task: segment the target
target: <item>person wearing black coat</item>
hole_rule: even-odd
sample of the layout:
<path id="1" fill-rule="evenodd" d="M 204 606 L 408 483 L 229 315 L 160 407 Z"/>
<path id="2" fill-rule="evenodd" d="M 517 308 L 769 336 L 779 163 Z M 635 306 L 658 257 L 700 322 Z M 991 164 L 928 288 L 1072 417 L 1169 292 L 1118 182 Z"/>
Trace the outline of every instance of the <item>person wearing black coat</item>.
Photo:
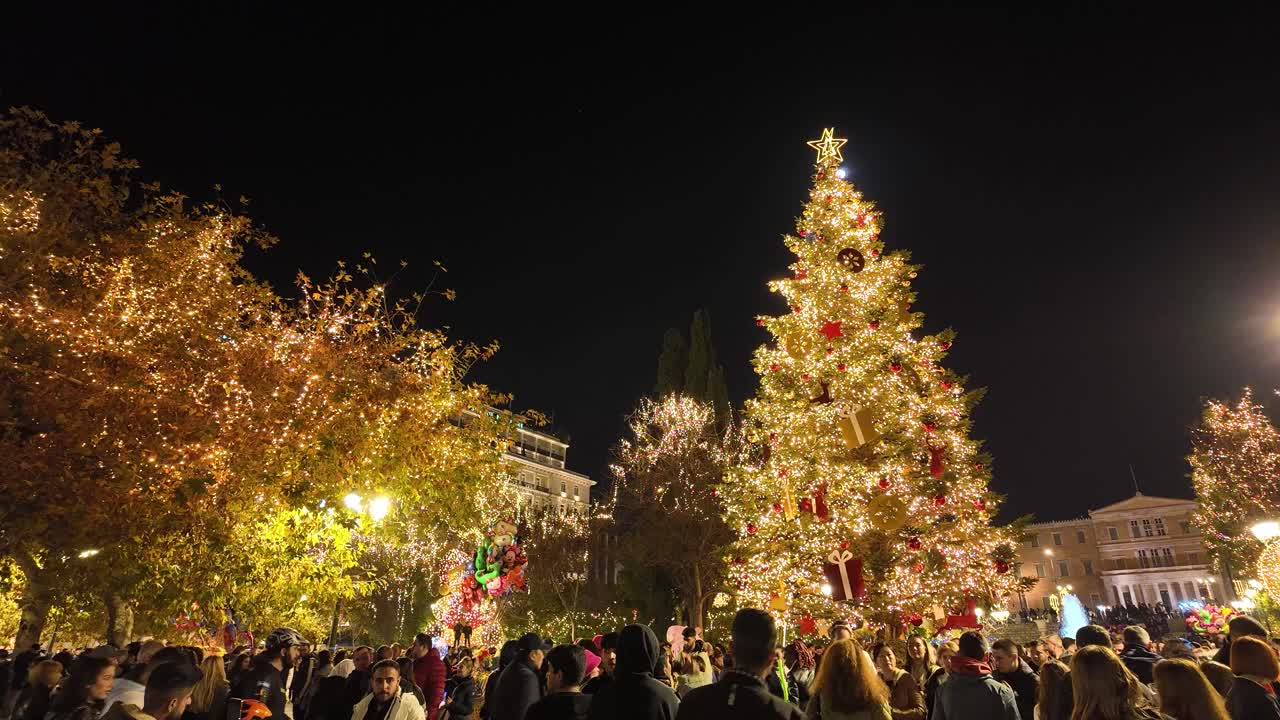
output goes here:
<path id="1" fill-rule="evenodd" d="M 593 720 L 673 720 L 677 713 L 679 702 L 673 690 L 653 677 L 653 670 L 659 659 L 659 644 L 656 634 L 646 625 L 632 624 L 623 628 L 618 638 L 617 661 L 613 681 L 594 694 L 588 717 Z"/>
<path id="2" fill-rule="evenodd" d="M 474 668 L 474 659 L 465 656 L 457 665 L 456 674 L 446 682 L 445 693 L 446 702 L 445 711 L 441 711 L 440 720 L 465 720 L 471 717 L 480 689 L 472 676 Z"/>
<path id="3" fill-rule="evenodd" d="M 494 703 L 492 699 L 495 695 L 499 678 L 502 672 L 515 660 L 517 644 L 516 640 L 508 640 L 503 645 L 499 654 L 497 667 L 486 679 L 483 691 L 484 702 L 479 713 L 480 720 L 489 720 L 492 708 Z"/>
<path id="4" fill-rule="evenodd" d="M 1231 669 L 1235 676 L 1232 686 L 1226 697 L 1226 706 L 1232 720 L 1280 720 L 1280 704 L 1270 687 L 1280 675 L 1280 664 L 1274 651 L 1266 641 L 1252 636 L 1233 638 L 1230 653 Z"/>
<path id="5" fill-rule="evenodd" d="M 991 656 L 995 670 L 992 674 L 995 679 L 1006 684 L 1013 690 L 1020 717 L 1032 718 L 1037 699 L 1039 677 L 1020 656 L 1016 643 L 1007 639 L 996 640 L 991 647 Z"/>
<path id="6" fill-rule="evenodd" d="M 805 720 L 805 714 L 797 707 L 770 693 L 763 678 L 774 669 L 773 657 L 776 641 L 776 627 L 771 616 L 763 610 L 748 608 L 739 611 L 732 624 L 733 652 L 734 666 L 724 671 L 716 683 L 689 690 L 680 705 L 677 720 Z"/>
<path id="7" fill-rule="evenodd" d="M 545 653 L 552 647 L 535 633 L 527 633 L 517 641 L 516 660 L 503 671 L 492 698 L 487 701 L 492 704 L 489 720 L 523 720 L 529 708 L 543 697 L 542 681 L 539 673 Z"/>
<path id="8" fill-rule="evenodd" d="M 1164 658 L 1149 649 L 1150 637 L 1146 629 L 1141 626 L 1134 625 L 1125 628 L 1123 632 L 1124 647 L 1120 655 L 1123 664 L 1143 683 L 1149 685 L 1154 682 L 1154 665 Z"/>

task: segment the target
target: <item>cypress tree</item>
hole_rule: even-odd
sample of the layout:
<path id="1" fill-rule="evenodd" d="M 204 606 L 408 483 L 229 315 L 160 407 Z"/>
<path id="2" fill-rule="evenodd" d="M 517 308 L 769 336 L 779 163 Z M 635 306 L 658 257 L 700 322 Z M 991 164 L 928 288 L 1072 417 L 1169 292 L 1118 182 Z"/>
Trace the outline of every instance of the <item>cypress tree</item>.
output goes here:
<path id="1" fill-rule="evenodd" d="M 689 349 L 683 336 L 678 329 L 672 328 L 666 331 L 663 342 L 663 348 L 658 361 L 656 392 L 659 397 L 675 392 L 682 392 L 685 387 L 685 375 L 689 360 Z"/>
<path id="2" fill-rule="evenodd" d="M 694 313 L 691 327 L 688 363 L 685 374 L 685 393 L 705 403 L 710 399 L 708 393 L 708 381 L 711 370 L 715 365 L 714 349 L 711 344 L 709 316 L 705 309 L 700 309 Z"/>

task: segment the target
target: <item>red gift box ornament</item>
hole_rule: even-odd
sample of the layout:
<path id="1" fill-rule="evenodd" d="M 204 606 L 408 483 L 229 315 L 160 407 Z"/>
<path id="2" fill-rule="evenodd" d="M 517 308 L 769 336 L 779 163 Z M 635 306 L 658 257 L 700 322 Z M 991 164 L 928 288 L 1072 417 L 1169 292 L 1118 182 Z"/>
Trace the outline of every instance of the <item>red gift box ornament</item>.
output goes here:
<path id="1" fill-rule="evenodd" d="M 947 614 L 945 624 L 937 631 L 940 633 L 952 629 L 981 629 L 982 625 L 978 622 L 975 610 L 976 606 L 976 601 L 972 598 L 966 598 L 964 614 L 955 615 Z"/>
<path id="2" fill-rule="evenodd" d="M 864 580 L 862 575 L 863 563 L 860 558 L 855 558 L 850 550 L 832 550 L 827 557 L 823 567 L 824 577 L 832 589 L 832 600 L 850 602 L 862 598 L 865 594 Z"/>
<path id="3" fill-rule="evenodd" d="M 801 511 L 813 514 L 820 522 L 827 522 L 830 518 L 829 509 L 825 502 L 825 494 L 828 487 L 823 483 L 810 491 L 810 495 L 803 498 L 799 501 L 799 508 Z"/>
<path id="4" fill-rule="evenodd" d="M 936 479 L 942 477 L 944 473 L 943 457 L 946 449 L 946 445 L 929 445 L 930 459 L 930 463 L 929 468 L 931 476 Z"/>

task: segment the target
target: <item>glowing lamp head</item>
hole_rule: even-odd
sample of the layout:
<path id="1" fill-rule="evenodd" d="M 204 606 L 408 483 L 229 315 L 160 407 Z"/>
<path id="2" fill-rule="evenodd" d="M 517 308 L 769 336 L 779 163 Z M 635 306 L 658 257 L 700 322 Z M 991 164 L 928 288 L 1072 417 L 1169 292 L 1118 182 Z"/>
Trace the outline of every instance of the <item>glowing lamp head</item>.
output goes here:
<path id="1" fill-rule="evenodd" d="M 1280 522 L 1274 521 L 1265 521 L 1254 524 L 1251 528 L 1251 531 L 1257 539 L 1265 543 L 1280 536 Z"/>
<path id="2" fill-rule="evenodd" d="M 833 592 L 833 587 L 827 583 L 823 583 L 820 588 L 821 593 L 825 596 L 830 597 Z"/>
<path id="3" fill-rule="evenodd" d="M 99 554 L 100 550 L 96 549 L 88 549 L 79 553 L 78 556 L 81 559 L 87 559 Z"/>
<path id="4" fill-rule="evenodd" d="M 343 500 L 344 503 L 347 508 L 354 512 L 362 512 L 362 497 L 358 494 L 353 492 L 345 496 Z"/>
<path id="5" fill-rule="evenodd" d="M 836 176 L 840 179 L 845 179 L 848 174 L 847 168 L 841 167 L 836 170 Z"/>
<path id="6" fill-rule="evenodd" d="M 974 610 L 975 617 L 980 619 L 984 616 L 985 612 L 983 608 L 977 607 Z"/>
<path id="7" fill-rule="evenodd" d="M 381 521 L 388 514 L 390 507 L 390 499 L 385 496 L 378 496 L 369 501 L 368 508 L 368 514 L 376 521 Z"/>

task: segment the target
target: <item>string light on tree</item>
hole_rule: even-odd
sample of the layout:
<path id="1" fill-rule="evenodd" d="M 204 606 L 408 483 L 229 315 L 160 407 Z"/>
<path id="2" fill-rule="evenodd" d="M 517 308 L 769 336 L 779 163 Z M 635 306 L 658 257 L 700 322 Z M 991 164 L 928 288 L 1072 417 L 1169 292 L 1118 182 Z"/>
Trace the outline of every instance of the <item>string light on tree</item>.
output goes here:
<path id="1" fill-rule="evenodd" d="M 880 237 L 883 222 L 875 206 L 837 172 L 844 141 L 829 128 L 808 145 L 818 151 L 812 187 L 794 234 L 783 239 L 796 258 L 787 277 L 768 284 L 790 311 L 760 320 L 775 340 L 756 349 L 753 361 L 761 385 L 746 407 L 747 438 L 766 450 L 737 465 L 727 476 L 726 517 L 738 535 L 731 572 L 742 604 L 773 608 L 776 615 L 796 624 L 805 618 L 868 619 L 892 628 L 941 613 L 961 614 L 970 602 L 991 606 L 1012 592 L 1018 581 L 1011 570 L 1018 529 L 989 525 L 1001 499 L 988 490 L 990 462 L 971 438 L 968 416 L 981 393 L 962 391 L 962 379 L 941 364 L 955 337 L 951 331 L 921 337 L 922 314 L 910 311 L 915 298 L 910 288 L 917 271 L 902 251 L 887 251 Z M 791 497 L 800 498 L 795 513 L 787 512 Z"/>

